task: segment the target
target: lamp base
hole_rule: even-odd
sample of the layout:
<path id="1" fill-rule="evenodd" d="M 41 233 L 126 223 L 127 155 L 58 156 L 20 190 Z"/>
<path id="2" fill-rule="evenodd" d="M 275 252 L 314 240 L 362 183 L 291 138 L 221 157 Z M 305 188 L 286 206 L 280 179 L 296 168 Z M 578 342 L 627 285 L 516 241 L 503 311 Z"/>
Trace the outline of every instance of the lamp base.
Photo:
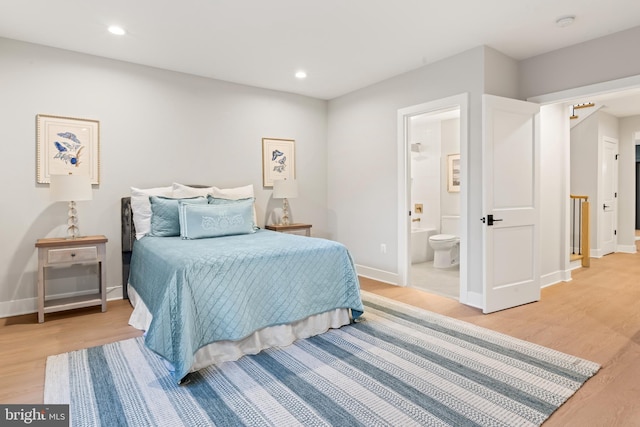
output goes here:
<path id="1" fill-rule="evenodd" d="M 66 239 L 75 239 L 82 236 L 79 235 L 79 229 L 77 226 L 77 212 L 75 206 L 75 202 L 70 200 L 69 204 L 67 226 L 68 226 L 67 231 L 67 235 Z"/>
<path id="2" fill-rule="evenodd" d="M 283 216 L 280 225 L 290 225 L 289 214 L 289 206 L 287 198 L 283 198 Z"/>

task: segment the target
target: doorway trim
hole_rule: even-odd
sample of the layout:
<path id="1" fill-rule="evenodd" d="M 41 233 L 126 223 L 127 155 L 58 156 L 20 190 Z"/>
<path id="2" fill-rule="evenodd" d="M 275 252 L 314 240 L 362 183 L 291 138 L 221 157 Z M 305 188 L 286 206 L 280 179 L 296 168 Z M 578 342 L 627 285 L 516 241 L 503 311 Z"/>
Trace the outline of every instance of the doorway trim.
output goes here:
<path id="1" fill-rule="evenodd" d="M 398 285 L 405 287 L 409 285 L 410 267 L 410 240 L 411 224 L 410 220 L 411 202 L 410 152 L 407 138 L 410 117 L 423 114 L 436 113 L 441 110 L 460 109 L 460 152 L 461 156 L 460 225 L 460 302 L 467 304 L 468 262 L 467 226 L 468 208 L 467 177 L 468 173 L 469 109 L 468 92 L 457 95 L 399 109 L 397 118 L 398 174 L 398 234 L 398 257 L 397 261 Z"/>
<path id="2" fill-rule="evenodd" d="M 570 101 L 576 98 L 588 96 L 592 96 L 609 93 L 623 91 L 627 89 L 635 89 L 640 87 L 640 75 L 603 82 L 578 87 L 527 98 L 527 101 L 537 103 L 541 105 L 552 104 Z"/>

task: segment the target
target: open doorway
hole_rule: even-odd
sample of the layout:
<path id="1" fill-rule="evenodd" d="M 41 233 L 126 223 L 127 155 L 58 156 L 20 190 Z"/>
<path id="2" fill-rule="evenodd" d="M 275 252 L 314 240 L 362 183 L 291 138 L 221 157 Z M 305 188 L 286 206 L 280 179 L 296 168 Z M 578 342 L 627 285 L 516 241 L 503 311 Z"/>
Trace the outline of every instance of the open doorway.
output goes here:
<path id="1" fill-rule="evenodd" d="M 399 215 L 398 226 L 398 247 L 399 285 L 418 288 L 466 302 L 467 277 L 466 268 L 466 189 L 465 182 L 468 135 L 468 94 L 463 94 L 398 110 L 398 157 L 399 161 L 398 198 Z M 443 234 L 451 236 L 451 242 L 442 242 L 452 248 L 436 248 L 428 241 L 439 235 L 442 240 Z"/>
<path id="2" fill-rule="evenodd" d="M 566 104 L 574 108 L 581 105 L 594 106 L 586 110 L 577 110 L 571 121 L 571 163 L 570 167 L 571 183 L 570 189 L 572 194 L 583 194 L 589 196 L 591 203 L 591 248 L 589 256 L 598 258 L 614 252 L 636 252 L 635 235 L 637 210 L 634 201 L 636 190 L 635 152 L 636 134 L 640 128 L 640 90 L 636 88 L 583 96 L 569 100 Z M 589 162 L 593 163 L 593 168 L 585 167 Z"/>
<path id="3" fill-rule="evenodd" d="M 410 239 L 411 265 L 409 279 L 409 286 L 458 300 L 460 293 L 460 166 L 460 107 L 410 116 L 407 129 L 410 159 L 410 196 L 411 228 Z"/>

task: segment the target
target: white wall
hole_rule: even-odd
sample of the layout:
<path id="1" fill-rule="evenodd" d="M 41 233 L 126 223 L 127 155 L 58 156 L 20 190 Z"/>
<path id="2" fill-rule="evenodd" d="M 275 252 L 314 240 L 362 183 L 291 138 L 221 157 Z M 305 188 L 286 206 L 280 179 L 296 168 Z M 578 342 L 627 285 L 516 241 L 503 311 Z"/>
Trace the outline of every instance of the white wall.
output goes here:
<path id="1" fill-rule="evenodd" d="M 328 150 L 329 174 L 328 181 L 331 236 L 349 246 L 357 264 L 387 273 L 389 278 L 398 273 L 398 228 L 397 113 L 399 109 L 467 92 L 469 97 L 470 154 L 473 158 L 470 170 L 470 194 L 480 195 L 481 170 L 477 161 L 480 152 L 481 118 L 481 95 L 483 91 L 483 60 L 485 48 L 477 48 L 439 62 L 387 80 L 333 100 L 329 101 Z M 470 261 L 470 276 L 475 278 L 469 288 L 481 289 L 481 260 Z M 474 221 L 469 238 L 469 242 L 480 242 L 480 221 Z M 481 213 L 477 210 L 469 215 L 480 219 Z M 380 244 L 386 244 L 387 252 L 381 253 Z M 478 248 L 473 246 L 472 251 L 478 254 Z"/>
<path id="2" fill-rule="evenodd" d="M 0 258 L 0 317 L 36 308 L 37 259 L 34 244 L 38 238 L 65 236 L 66 204 L 49 202 L 48 184 L 36 184 L 36 114 L 46 114 L 95 119 L 101 122 L 101 182 L 94 188 L 92 201 L 78 203 L 81 234 L 103 234 L 107 236 L 107 287 L 121 287 L 120 222 L 120 198 L 128 195 L 130 186 L 145 187 L 170 184 L 174 182 L 210 184 L 222 187 L 253 184 L 257 198 L 259 220 L 263 225 L 269 211 L 281 205 L 281 200 L 270 200 L 271 190 L 262 188 L 261 137 L 291 138 L 296 140 L 296 174 L 299 181 L 300 197 L 290 201 L 293 221 L 313 223 L 313 235 L 327 236 L 327 155 L 326 140 L 327 102 L 316 99 L 233 84 L 4 39 L 0 39 L 0 136 L 5 148 L 4 164 L 0 171 L 0 178 L 4 184 L 3 207 L 0 211 Z M 108 297 L 116 297 L 121 291 L 117 288 Z"/>
<path id="3" fill-rule="evenodd" d="M 598 135 L 599 121 L 596 112 L 572 128 L 570 132 L 571 136 L 570 187 L 571 194 L 588 196 L 591 207 L 590 212 L 590 222 L 591 248 L 597 250 L 597 239 L 598 225 L 596 208 L 597 204 L 598 186 L 598 164 L 599 159 L 598 154 Z"/>
<path id="4" fill-rule="evenodd" d="M 494 49 L 488 48 L 484 48 L 484 92 L 488 94 L 510 98 L 518 99 L 519 93 L 519 79 L 518 72 L 519 63 L 513 59 Z"/>
<path id="5" fill-rule="evenodd" d="M 420 152 L 411 152 L 411 200 L 412 220 L 421 219 L 418 223 L 412 222 L 412 227 L 439 229 L 441 210 L 440 194 L 441 188 L 440 172 L 441 146 L 441 130 L 439 121 L 431 121 L 417 120 L 413 117 L 409 128 L 411 141 L 421 141 Z M 423 212 L 418 214 L 415 210 L 415 204 L 423 204 Z"/>
<path id="6" fill-rule="evenodd" d="M 536 56 L 519 62 L 519 92 L 522 99 L 531 97 L 623 78 L 640 75 L 640 57 L 637 53 L 640 30 L 640 26 L 634 28 L 609 35 L 572 46 Z"/>
<path id="7" fill-rule="evenodd" d="M 541 172 L 540 192 L 541 198 L 540 209 L 541 271 L 542 277 L 541 282 L 543 286 L 570 279 L 568 257 L 568 244 L 566 235 L 568 227 L 567 209 L 569 197 L 569 146 L 567 142 L 569 138 L 569 120 L 566 108 L 560 104 L 541 106 L 540 117 L 541 125 L 541 151 L 540 162 Z"/>

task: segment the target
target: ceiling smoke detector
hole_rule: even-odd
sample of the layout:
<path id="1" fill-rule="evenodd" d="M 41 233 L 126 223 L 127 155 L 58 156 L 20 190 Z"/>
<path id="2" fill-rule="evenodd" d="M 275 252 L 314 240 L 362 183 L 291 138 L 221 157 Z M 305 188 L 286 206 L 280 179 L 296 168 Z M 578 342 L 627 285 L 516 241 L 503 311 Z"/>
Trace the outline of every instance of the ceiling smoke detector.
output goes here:
<path id="1" fill-rule="evenodd" d="M 569 26 L 574 23 L 575 19 L 575 16 L 565 16 L 558 18 L 556 21 L 556 25 L 560 27 L 565 27 Z"/>

